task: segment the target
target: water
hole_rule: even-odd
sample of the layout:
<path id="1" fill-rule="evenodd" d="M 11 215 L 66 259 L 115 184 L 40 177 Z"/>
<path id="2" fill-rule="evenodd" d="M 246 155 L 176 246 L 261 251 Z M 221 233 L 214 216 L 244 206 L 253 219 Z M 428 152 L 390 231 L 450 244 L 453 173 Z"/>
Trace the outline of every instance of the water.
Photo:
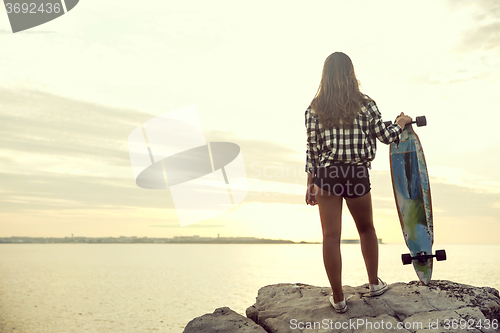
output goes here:
<path id="1" fill-rule="evenodd" d="M 269 284 L 298 282 L 320 286 L 328 286 L 319 244 L 198 244 L 0 244 L 0 332 L 7 332 L 171 332 L 181 332 L 187 323 L 195 317 L 212 312 L 218 307 L 227 306 L 244 315 L 247 307 L 253 304 L 259 288 Z M 435 262 L 433 277 L 478 286 L 488 286 L 500 289 L 500 244 L 494 245 L 444 245 L 448 255 L 448 261 Z M 404 244 L 380 244 L 380 277 L 389 283 L 416 280 L 413 267 L 401 265 L 400 254 L 407 252 Z M 367 280 L 359 245 L 343 244 L 343 285 L 363 285 Z"/>

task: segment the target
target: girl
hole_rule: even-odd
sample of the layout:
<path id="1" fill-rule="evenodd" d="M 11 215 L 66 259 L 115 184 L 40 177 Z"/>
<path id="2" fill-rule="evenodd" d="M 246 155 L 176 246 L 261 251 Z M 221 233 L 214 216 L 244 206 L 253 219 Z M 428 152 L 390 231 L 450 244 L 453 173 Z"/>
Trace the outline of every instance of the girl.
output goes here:
<path id="1" fill-rule="evenodd" d="M 309 206 L 318 204 L 323 234 L 323 258 L 326 271 L 332 290 L 330 301 L 336 311 L 341 313 L 348 310 L 341 283 L 341 271 L 342 267 L 340 247 L 341 233 L 341 212 L 344 198 L 356 225 L 360 238 L 362 252 L 368 276 L 371 296 L 380 295 L 387 290 L 387 284 L 378 277 L 378 241 L 373 222 L 369 175 L 370 163 L 375 157 L 377 139 L 386 144 L 398 141 L 405 125 L 411 123 L 411 118 L 401 113 L 394 124 L 387 126 L 383 123 L 380 112 L 372 99 L 361 93 L 351 60 L 345 53 L 335 52 L 326 59 L 318 91 L 305 113 L 305 121 L 307 133 L 306 171 L 308 175 L 306 197 L 306 202 Z"/>

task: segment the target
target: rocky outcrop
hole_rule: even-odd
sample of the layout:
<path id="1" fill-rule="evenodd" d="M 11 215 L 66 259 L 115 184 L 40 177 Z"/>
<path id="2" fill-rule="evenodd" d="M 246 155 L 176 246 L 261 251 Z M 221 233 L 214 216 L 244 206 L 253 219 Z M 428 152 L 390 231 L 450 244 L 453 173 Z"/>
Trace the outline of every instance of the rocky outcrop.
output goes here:
<path id="1" fill-rule="evenodd" d="M 206 314 L 190 321 L 184 329 L 183 333 L 211 333 L 215 332 L 220 333 L 266 333 L 266 331 L 260 326 L 255 323 L 251 320 L 239 314 L 227 307 L 217 308 L 212 314 Z"/>
<path id="2" fill-rule="evenodd" d="M 499 293 L 496 289 L 485 287 L 481 288 L 440 280 L 431 282 L 427 287 L 418 282 L 395 283 L 382 295 L 374 298 L 365 296 L 368 291 L 368 284 L 357 287 L 343 286 L 346 297 L 352 296 L 347 302 L 348 312 L 341 314 L 336 313 L 329 302 L 330 288 L 313 286 L 302 284 L 281 284 L 266 286 L 260 289 L 258 293 L 257 302 L 246 310 L 247 316 L 263 327 L 268 333 L 280 332 L 408 332 L 500 332 L 500 302 Z"/>
<path id="3" fill-rule="evenodd" d="M 356 333 L 369 332 L 441 333 L 462 332 L 500 332 L 500 299 L 498 290 L 487 287 L 475 287 L 443 280 L 436 280 L 425 286 L 417 282 L 391 284 L 384 294 L 374 298 L 367 296 L 368 284 L 357 287 L 344 286 L 344 292 L 348 301 L 348 312 L 341 314 L 336 313 L 329 302 L 329 295 L 332 290 L 328 287 L 319 287 L 303 284 L 278 284 L 266 286 L 260 289 L 255 303 L 246 310 L 247 319 L 228 308 L 219 308 L 212 314 L 208 314 L 194 319 L 186 327 L 183 333 L 202 332 L 236 333 L 245 332 L 277 333 L 342 332 Z"/>

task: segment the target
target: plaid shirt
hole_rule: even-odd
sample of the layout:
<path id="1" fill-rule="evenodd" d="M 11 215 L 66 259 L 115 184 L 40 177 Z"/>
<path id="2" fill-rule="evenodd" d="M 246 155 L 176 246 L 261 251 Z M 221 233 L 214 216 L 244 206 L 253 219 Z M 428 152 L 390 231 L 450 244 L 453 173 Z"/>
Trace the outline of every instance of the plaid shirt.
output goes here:
<path id="1" fill-rule="evenodd" d="M 307 139 L 306 162 L 305 171 L 315 175 L 319 167 L 325 167 L 330 165 L 335 162 L 344 162 L 359 165 L 365 165 L 370 168 L 371 162 L 375 157 L 376 149 L 376 138 L 386 144 L 399 141 L 400 136 L 403 130 L 399 124 L 392 124 L 387 126 L 383 123 L 380 112 L 374 102 L 369 102 L 367 109 L 363 106 L 360 113 L 354 120 L 354 126 L 350 129 L 337 128 L 325 129 L 310 107 L 305 112 L 305 123 L 307 131 Z"/>

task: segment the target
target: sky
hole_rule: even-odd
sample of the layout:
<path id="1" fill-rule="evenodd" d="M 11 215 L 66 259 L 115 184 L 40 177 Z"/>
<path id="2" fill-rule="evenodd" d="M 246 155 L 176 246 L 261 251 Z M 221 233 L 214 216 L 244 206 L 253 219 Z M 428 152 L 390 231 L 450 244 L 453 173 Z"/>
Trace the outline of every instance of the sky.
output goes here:
<path id="1" fill-rule="evenodd" d="M 318 209 L 304 204 L 306 176 L 304 171 L 306 140 L 304 112 L 317 90 L 324 60 L 331 52 L 342 51 L 351 57 L 363 92 L 375 100 L 385 120 L 393 120 L 401 111 L 413 117 L 425 115 L 429 125 L 416 129 L 424 148 L 430 179 L 434 217 L 435 243 L 500 243 L 500 178 L 497 172 L 500 161 L 497 127 L 500 120 L 500 4 L 497 0 L 465 1 L 421 1 L 417 4 L 399 1 L 312 1 L 308 2 L 260 1 L 241 3 L 230 1 L 150 1 L 141 7 L 136 2 L 84 0 L 65 15 L 37 27 L 13 35 L 5 10 L 0 13 L 0 237 L 18 236 L 51 237 L 81 236 L 94 237 L 120 236 L 167 237 L 197 235 L 211 237 L 243 236 L 311 241 L 322 241 Z M 207 141 L 229 141 L 240 145 L 248 182 L 248 195 L 242 202 L 218 216 L 181 228 L 170 191 L 139 188 L 135 183 L 128 150 L 128 136 L 136 127 L 162 114 L 194 103 Z M 390 181 L 388 147 L 380 142 L 371 173 L 374 220 L 378 236 L 386 242 L 403 242 Z M 357 238 L 357 233 L 347 209 L 343 211 L 343 232 L 344 239 Z"/>

